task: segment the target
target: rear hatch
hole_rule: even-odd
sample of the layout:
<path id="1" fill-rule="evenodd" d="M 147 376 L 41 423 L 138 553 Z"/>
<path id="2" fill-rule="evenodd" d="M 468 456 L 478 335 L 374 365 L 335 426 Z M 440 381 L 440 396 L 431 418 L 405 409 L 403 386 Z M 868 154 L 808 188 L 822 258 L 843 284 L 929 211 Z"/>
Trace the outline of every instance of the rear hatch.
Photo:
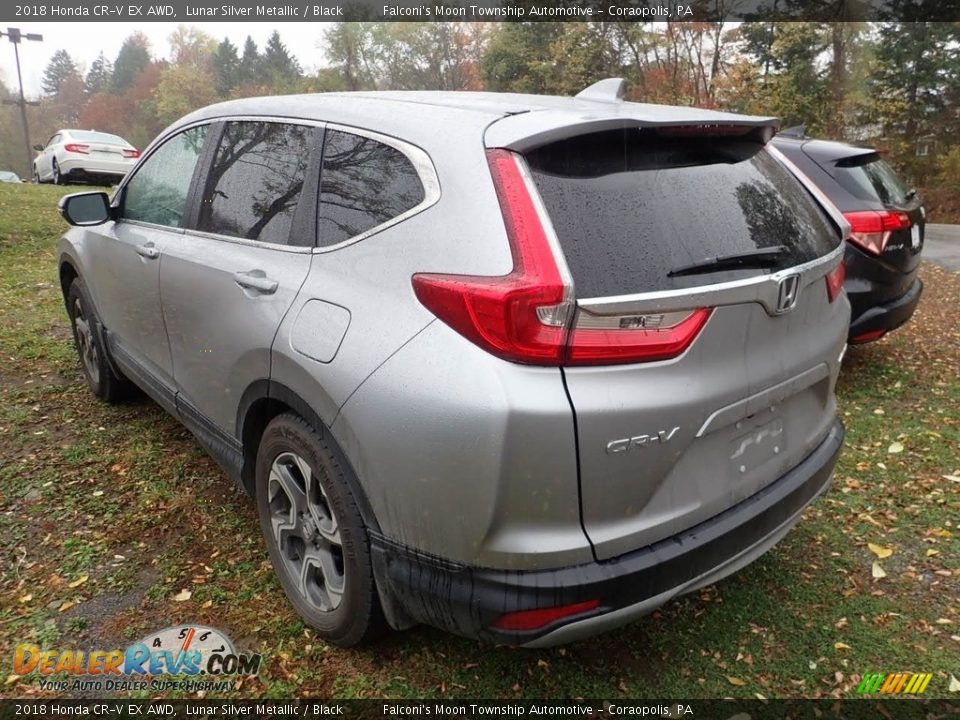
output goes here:
<path id="1" fill-rule="evenodd" d="M 813 198 L 812 191 L 764 146 L 764 134 L 746 125 L 706 125 L 682 127 L 622 127 L 578 134 L 522 151 L 569 270 L 577 302 L 562 374 L 576 419 L 583 524 L 599 559 L 611 558 L 670 536 L 710 518 L 764 488 L 803 460 L 829 431 L 835 412 L 833 387 L 849 319 L 849 306 L 839 293 L 840 225 Z"/>
<path id="2" fill-rule="evenodd" d="M 814 161 L 836 180 L 852 199 L 841 199 L 837 203 L 852 225 L 851 240 L 859 250 L 876 259 L 887 272 L 878 277 L 871 277 L 873 298 L 880 302 L 901 297 L 913 284 L 920 262 L 925 230 L 925 210 L 916 192 L 908 188 L 877 152 L 865 152 L 861 151 L 830 161 L 814 157 Z"/>

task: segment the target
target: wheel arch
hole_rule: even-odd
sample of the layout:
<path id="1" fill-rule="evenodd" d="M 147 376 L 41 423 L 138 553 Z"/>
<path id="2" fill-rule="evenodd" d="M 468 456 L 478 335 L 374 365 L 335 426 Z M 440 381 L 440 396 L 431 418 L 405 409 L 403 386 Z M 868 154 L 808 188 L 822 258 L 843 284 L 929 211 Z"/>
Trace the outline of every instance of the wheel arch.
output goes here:
<path id="1" fill-rule="evenodd" d="M 367 529 L 380 534 L 380 526 L 352 463 L 343 450 L 340 443 L 310 404 L 288 387 L 279 382 L 261 379 L 249 385 L 241 398 L 237 413 L 236 436 L 241 441 L 243 456 L 240 481 L 243 487 L 252 497 L 255 493 L 255 479 L 256 453 L 263 433 L 269 423 L 276 417 L 286 412 L 292 412 L 307 421 L 328 443 L 337 461 L 345 469 L 344 473 Z"/>

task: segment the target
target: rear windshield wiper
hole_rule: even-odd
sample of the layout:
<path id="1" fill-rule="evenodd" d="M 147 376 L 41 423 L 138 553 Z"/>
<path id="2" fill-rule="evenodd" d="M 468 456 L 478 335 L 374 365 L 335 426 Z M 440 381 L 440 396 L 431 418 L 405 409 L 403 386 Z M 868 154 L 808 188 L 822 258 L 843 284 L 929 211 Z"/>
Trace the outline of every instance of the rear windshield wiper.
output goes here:
<path id="1" fill-rule="evenodd" d="M 760 268 L 772 266 L 788 251 L 787 246 L 778 245 L 736 254 L 708 258 L 693 264 L 674 269 L 668 273 L 668 277 L 703 274 L 719 270 L 742 268 Z"/>

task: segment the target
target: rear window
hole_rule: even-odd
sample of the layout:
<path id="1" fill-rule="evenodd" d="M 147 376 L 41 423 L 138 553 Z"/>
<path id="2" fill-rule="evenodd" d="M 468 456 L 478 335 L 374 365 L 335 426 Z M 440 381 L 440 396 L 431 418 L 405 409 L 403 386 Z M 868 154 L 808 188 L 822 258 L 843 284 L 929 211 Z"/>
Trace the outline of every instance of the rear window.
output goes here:
<path id="1" fill-rule="evenodd" d="M 527 160 L 567 260 L 579 297 L 597 297 L 684 288 L 753 276 L 804 263 L 826 254 L 840 243 L 838 234 L 820 208 L 796 178 L 756 142 L 740 137 L 669 137 L 654 130 L 630 128 L 575 137 L 539 148 L 527 154 Z M 717 257 L 748 253 L 780 246 L 785 250 L 764 268 L 736 268 L 672 276 L 670 272 Z"/>
<path id="2" fill-rule="evenodd" d="M 130 144 L 122 138 L 112 134 L 93 131 L 71 131 L 70 135 L 73 139 L 84 142 L 96 142 L 126 146 Z"/>
<path id="3" fill-rule="evenodd" d="M 836 163 L 833 174 L 838 183 L 851 194 L 860 199 L 872 201 L 878 200 L 887 205 L 904 205 L 908 200 L 909 191 L 893 170 L 876 152 L 845 159 Z"/>

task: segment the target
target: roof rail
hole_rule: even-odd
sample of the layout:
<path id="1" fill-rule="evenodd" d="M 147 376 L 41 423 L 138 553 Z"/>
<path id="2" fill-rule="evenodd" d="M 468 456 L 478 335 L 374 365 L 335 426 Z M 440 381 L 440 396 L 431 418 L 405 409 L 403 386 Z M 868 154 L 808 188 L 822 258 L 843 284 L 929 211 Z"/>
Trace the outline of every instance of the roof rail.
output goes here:
<path id="1" fill-rule="evenodd" d="M 802 125 L 793 126 L 779 131 L 778 135 L 800 139 L 804 139 L 807 137 L 805 124 L 800 124 Z"/>
<path id="2" fill-rule="evenodd" d="M 608 103 L 616 103 L 623 102 L 625 87 L 625 80 L 622 78 L 608 78 L 592 84 L 580 92 L 575 97 L 576 99 Z"/>

